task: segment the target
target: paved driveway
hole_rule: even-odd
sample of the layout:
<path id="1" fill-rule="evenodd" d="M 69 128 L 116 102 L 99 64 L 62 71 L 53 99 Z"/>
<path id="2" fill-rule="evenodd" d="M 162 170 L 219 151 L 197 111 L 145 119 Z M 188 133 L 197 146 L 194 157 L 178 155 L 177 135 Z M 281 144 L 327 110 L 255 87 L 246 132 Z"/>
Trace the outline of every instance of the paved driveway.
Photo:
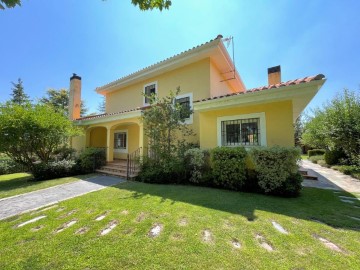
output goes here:
<path id="1" fill-rule="evenodd" d="M 317 164 L 315 164 L 307 160 L 302 160 L 301 165 L 303 169 L 307 170 L 309 175 L 316 176 L 318 177 L 318 181 L 308 180 L 304 180 L 303 186 L 337 190 L 343 190 L 352 193 L 360 193 L 360 181 L 333 169 L 323 167 Z"/>
<path id="2" fill-rule="evenodd" d="M 0 200 L 0 220 L 16 215 L 49 205 L 75 197 L 79 196 L 111 186 L 125 181 L 124 179 L 116 177 L 104 176 L 97 176 L 91 178 L 48 188 L 3 199 Z"/>

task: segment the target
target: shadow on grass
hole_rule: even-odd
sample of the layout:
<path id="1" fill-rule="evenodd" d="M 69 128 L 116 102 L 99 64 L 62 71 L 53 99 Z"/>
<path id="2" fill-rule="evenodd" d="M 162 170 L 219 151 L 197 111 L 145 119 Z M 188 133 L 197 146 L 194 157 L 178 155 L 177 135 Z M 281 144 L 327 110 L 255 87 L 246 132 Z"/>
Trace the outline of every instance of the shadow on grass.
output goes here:
<path id="1" fill-rule="evenodd" d="M 118 188 L 131 191 L 131 195 L 121 199 L 134 199 L 139 200 L 144 199 L 148 195 L 160 197 L 159 204 L 168 203 L 174 204 L 181 202 L 244 216 L 249 221 L 257 221 L 256 211 L 265 211 L 309 221 L 323 223 L 335 228 L 340 228 L 360 231 L 360 222 L 349 217 L 355 217 L 360 218 L 360 208 L 355 207 L 360 206 L 360 202 L 356 200 L 352 203 L 345 203 L 340 200 L 339 196 L 347 196 L 355 198 L 352 194 L 344 192 L 338 194 L 331 191 L 312 188 L 304 188 L 301 195 L 297 198 L 284 198 L 251 193 L 237 192 L 212 188 L 192 186 L 170 185 L 148 184 L 133 182 L 129 182 L 114 186 Z"/>

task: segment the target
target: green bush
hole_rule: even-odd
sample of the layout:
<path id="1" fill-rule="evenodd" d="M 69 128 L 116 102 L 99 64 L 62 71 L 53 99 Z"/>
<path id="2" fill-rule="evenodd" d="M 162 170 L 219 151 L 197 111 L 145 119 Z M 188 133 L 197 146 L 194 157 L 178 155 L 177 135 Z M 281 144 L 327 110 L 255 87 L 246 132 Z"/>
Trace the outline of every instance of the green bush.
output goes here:
<path id="1" fill-rule="evenodd" d="M 247 154 L 245 148 L 241 147 L 230 148 L 224 147 L 217 147 L 211 151 L 211 161 L 213 180 L 216 186 L 234 190 L 239 190 L 244 186 L 246 179 L 246 165 L 245 161 Z"/>
<path id="2" fill-rule="evenodd" d="M 339 171 L 347 175 L 351 175 L 355 174 L 360 173 L 360 167 L 352 165 L 335 165 L 337 166 L 332 166 L 331 168 Z"/>
<path id="3" fill-rule="evenodd" d="M 54 179 L 64 177 L 70 176 L 76 174 L 76 165 L 75 161 L 71 160 L 63 160 L 59 161 L 55 161 L 47 163 L 39 163 L 34 166 L 32 171 L 35 181 Z"/>
<path id="4" fill-rule="evenodd" d="M 345 156 L 345 155 L 342 151 L 336 150 L 328 150 L 330 151 L 326 151 L 324 157 L 325 161 L 328 165 L 332 165 L 339 164 L 340 159 L 344 158 Z"/>
<path id="5" fill-rule="evenodd" d="M 301 174 L 297 172 L 297 173 L 292 174 L 282 183 L 280 187 L 277 188 L 270 192 L 270 194 L 279 196 L 288 197 L 294 197 L 299 196 L 302 188 L 301 184 L 303 180 L 303 178 Z"/>
<path id="6" fill-rule="evenodd" d="M 262 192 L 267 193 L 278 192 L 283 187 L 288 185 L 287 181 L 292 179 L 292 175 L 296 174 L 298 171 L 298 162 L 301 160 L 300 151 L 298 148 L 290 147 L 283 147 L 275 146 L 273 147 L 260 147 L 251 149 L 250 154 L 255 166 L 255 171 L 257 175 L 259 187 L 261 188 Z"/>
<path id="7" fill-rule="evenodd" d="M 317 164 L 319 160 L 324 160 L 324 156 L 323 155 L 319 155 L 317 156 L 313 156 L 309 157 L 309 160 L 313 163 Z"/>
<path id="8" fill-rule="evenodd" d="M 106 154 L 105 149 L 101 148 L 87 148 L 82 152 L 81 152 L 77 160 L 77 163 L 82 173 L 91 173 L 95 171 L 97 169 L 106 164 Z"/>
<path id="9" fill-rule="evenodd" d="M 319 156 L 324 155 L 326 151 L 322 149 L 314 149 L 312 150 L 308 150 L 308 156 L 310 157 L 315 156 Z"/>
<path id="10" fill-rule="evenodd" d="M 321 160 L 323 159 L 319 160 L 318 159 L 317 164 L 323 167 L 330 168 L 330 164 L 329 166 L 325 161 L 326 160 Z"/>
<path id="11" fill-rule="evenodd" d="M 26 168 L 22 165 L 17 163 L 10 159 L 5 159 L 5 158 L 0 160 L 0 175 L 7 174 L 17 173 L 26 171 Z"/>
<path id="12" fill-rule="evenodd" d="M 209 151 L 205 150 L 202 150 L 198 148 L 194 148 L 187 150 L 185 153 L 185 162 L 187 173 L 190 177 L 189 176 L 189 181 L 193 183 L 197 183 L 204 182 L 209 174 L 211 169 L 210 166 L 210 155 Z"/>
<path id="13" fill-rule="evenodd" d="M 156 159 L 151 158 L 147 157 L 143 157 L 141 164 L 141 170 L 137 177 L 136 176 L 136 181 L 144 182 L 148 183 L 175 184 L 186 183 L 186 173 L 184 164 L 182 160 L 178 158 L 174 157 L 169 157 L 166 163 L 161 165 Z"/>

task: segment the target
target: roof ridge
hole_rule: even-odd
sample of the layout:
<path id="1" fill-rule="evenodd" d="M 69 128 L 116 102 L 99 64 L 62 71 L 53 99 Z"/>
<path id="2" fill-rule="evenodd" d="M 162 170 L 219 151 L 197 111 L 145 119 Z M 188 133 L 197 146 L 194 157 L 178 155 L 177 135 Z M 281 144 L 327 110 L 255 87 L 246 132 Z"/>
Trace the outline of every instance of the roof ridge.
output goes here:
<path id="1" fill-rule="evenodd" d="M 201 44 L 176 54 L 170 57 L 168 57 L 162 60 L 150 65 L 140 69 L 136 71 L 121 77 L 111 82 L 99 87 L 96 87 L 96 90 L 108 87 L 113 85 L 120 81 L 125 79 L 138 73 L 142 72 L 151 68 L 155 66 L 175 58 L 186 53 L 201 47 L 205 45 L 215 41 L 215 40 L 222 39 L 223 37 L 220 33 L 217 37 Z"/>

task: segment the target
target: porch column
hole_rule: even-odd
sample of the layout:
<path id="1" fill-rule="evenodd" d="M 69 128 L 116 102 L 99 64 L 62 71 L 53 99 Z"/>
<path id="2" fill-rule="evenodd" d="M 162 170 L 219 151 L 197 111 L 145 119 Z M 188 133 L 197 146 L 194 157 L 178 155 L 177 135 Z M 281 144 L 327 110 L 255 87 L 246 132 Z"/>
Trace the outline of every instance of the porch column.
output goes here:
<path id="1" fill-rule="evenodd" d="M 114 135 L 111 128 L 109 127 L 107 127 L 107 141 L 106 145 L 107 147 L 106 156 L 106 160 L 109 162 L 113 161 L 113 147 Z"/>

